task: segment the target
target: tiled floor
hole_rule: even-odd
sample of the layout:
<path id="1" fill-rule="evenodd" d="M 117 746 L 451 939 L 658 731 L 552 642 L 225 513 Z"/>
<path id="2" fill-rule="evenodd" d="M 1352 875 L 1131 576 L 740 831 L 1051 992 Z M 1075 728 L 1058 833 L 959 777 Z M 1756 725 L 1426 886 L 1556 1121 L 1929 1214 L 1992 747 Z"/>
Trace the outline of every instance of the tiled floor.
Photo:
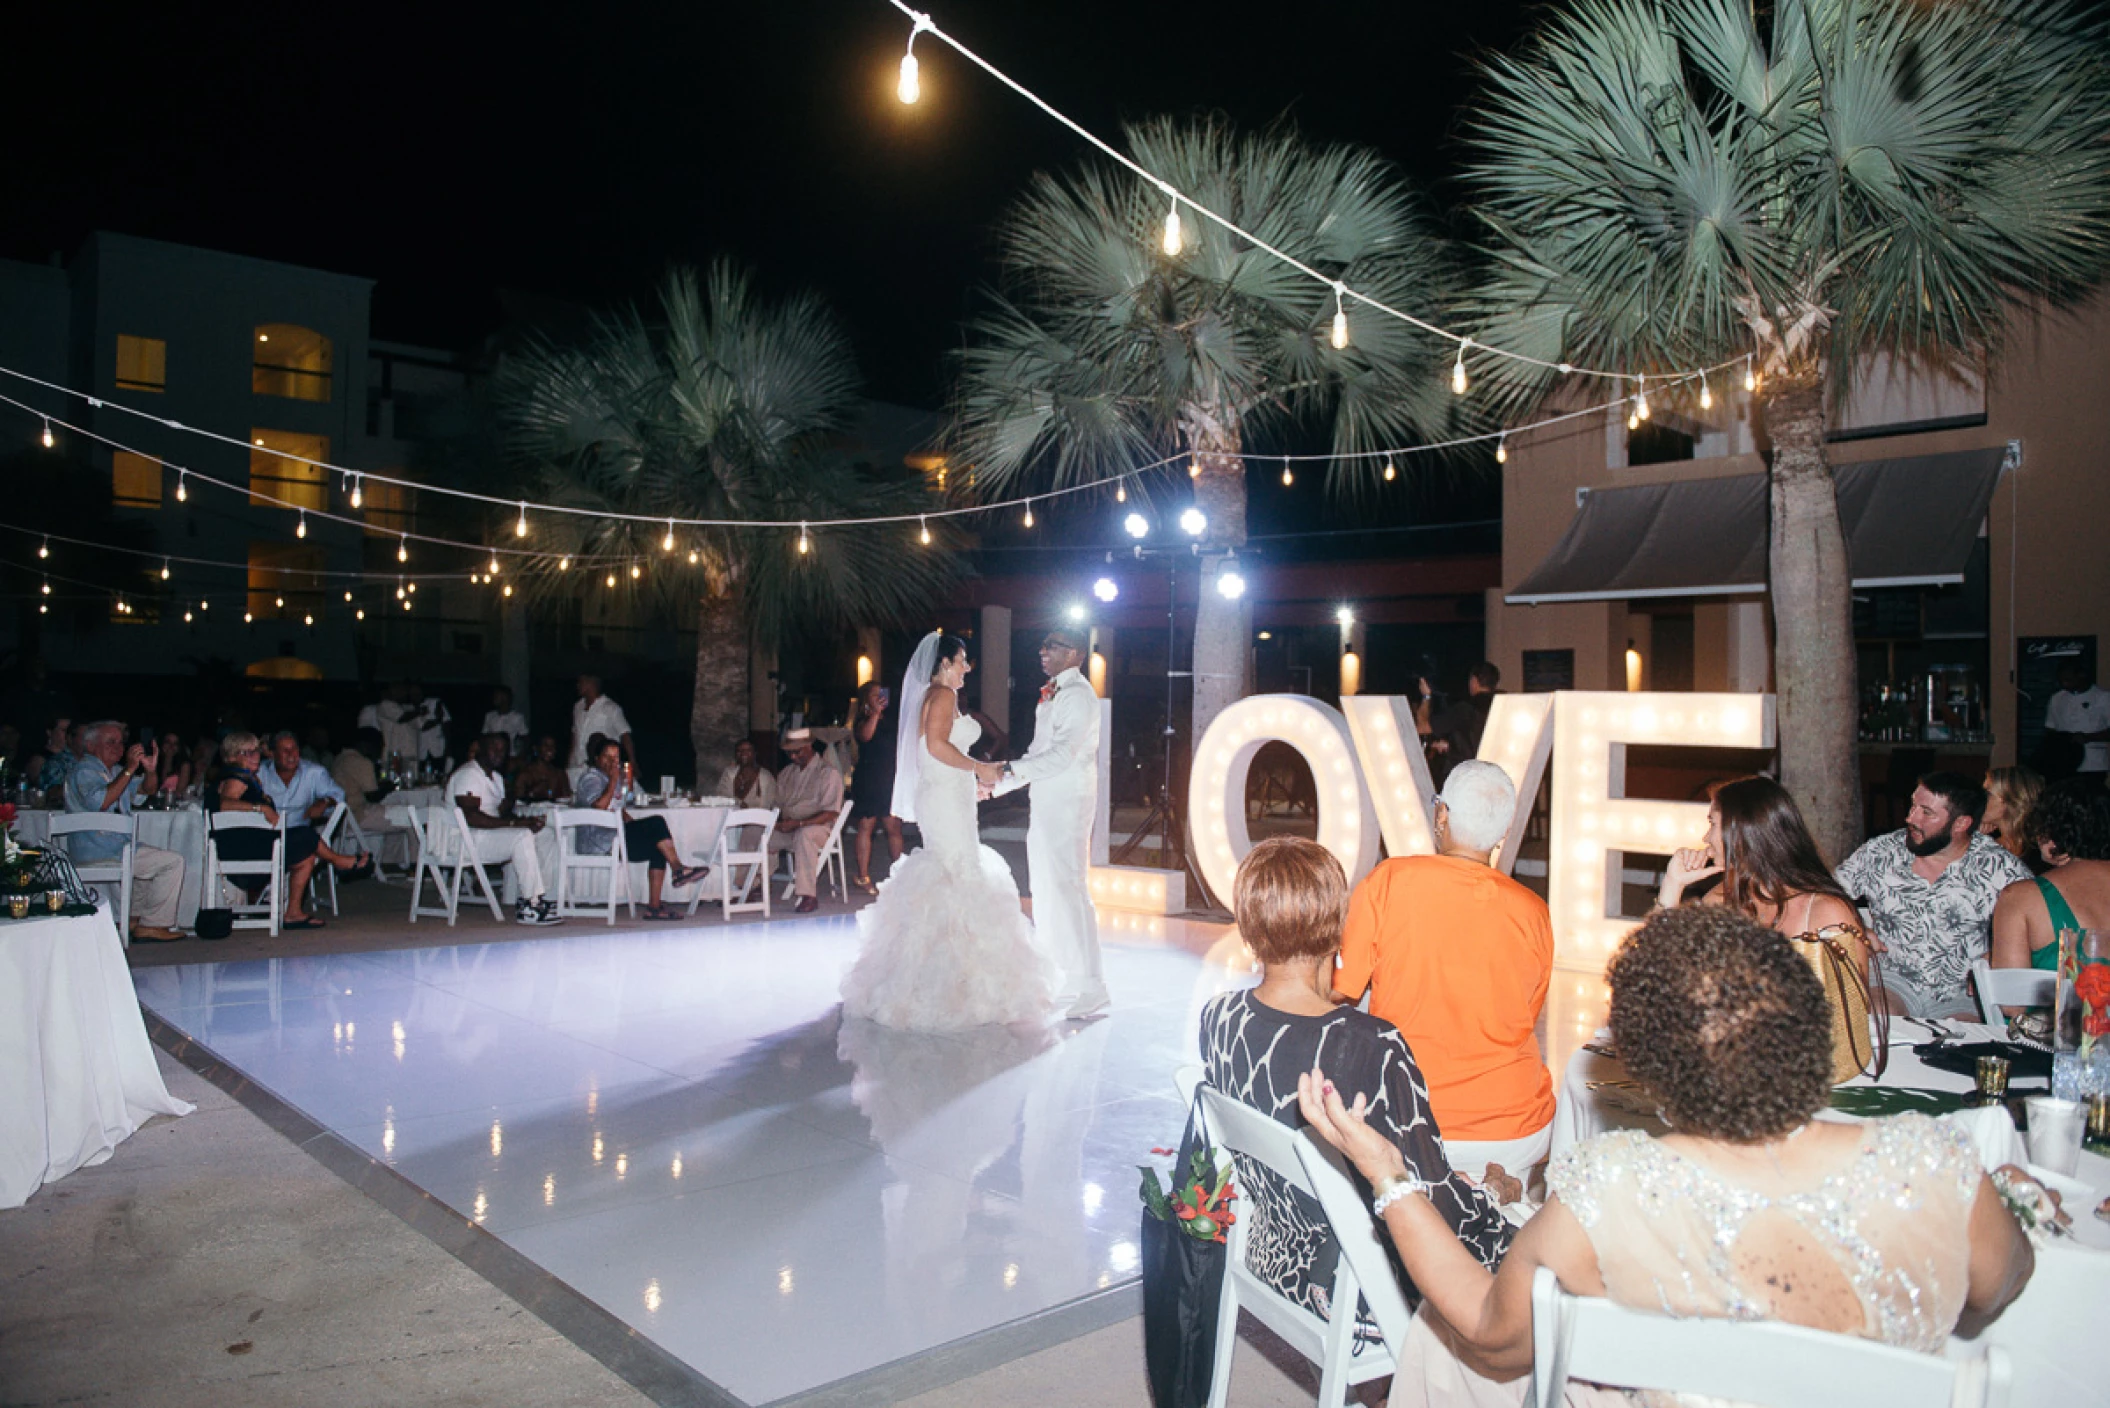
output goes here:
<path id="1" fill-rule="evenodd" d="M 750 1404 L 797 1394 L 1135 1278 L 1136 1164 L 1177 1138 L 1184 1116 L 1168 1077 L 1192 1052 L 1198 1009 L 1214 993 L 1249 980 L 1243 947 L 1220 926 L 1108 916 L 1106 966 L 1116 1005 L 1109 1019 L 1037 1032 L 998 1029 L 926 1038 L 838 1021 L 836 985 L 855 952 L 854 920 L 841 917 L 423 949 L 148 968 L 134 974 L 143 1004 L 281 1098 L 442 1200 Z"/>

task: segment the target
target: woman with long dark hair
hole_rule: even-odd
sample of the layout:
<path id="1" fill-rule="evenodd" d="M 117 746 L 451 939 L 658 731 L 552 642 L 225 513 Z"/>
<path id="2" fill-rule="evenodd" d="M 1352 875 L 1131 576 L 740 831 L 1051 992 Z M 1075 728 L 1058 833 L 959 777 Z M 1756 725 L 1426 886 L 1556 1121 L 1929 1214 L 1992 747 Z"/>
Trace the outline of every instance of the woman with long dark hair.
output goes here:
<path id="1" fill-rule="evenodd" d="M 1754 775 L 1721 784 L 1714 793 L 1703 847 L 1676 850 L 1659 889 L 1659 905 L 1675 908 L 1697 884 L 1718 877 L 1720 882 L 1699 901 L 1725 905 L 1788 937 L 1824 978 L 1829 967 L 1841 969 L 1825 983 L 1834 1010 L 1834 1079 L 1845 1080 L 1865 1069 L 1874 1054 L 1867 1028 L 1867 1014 L 1875 1002 L 1870 975 L 1874 945 L 1860 925 L 1858 911 L 1820 853 L 1792 796 L 1774 780 Z"/>

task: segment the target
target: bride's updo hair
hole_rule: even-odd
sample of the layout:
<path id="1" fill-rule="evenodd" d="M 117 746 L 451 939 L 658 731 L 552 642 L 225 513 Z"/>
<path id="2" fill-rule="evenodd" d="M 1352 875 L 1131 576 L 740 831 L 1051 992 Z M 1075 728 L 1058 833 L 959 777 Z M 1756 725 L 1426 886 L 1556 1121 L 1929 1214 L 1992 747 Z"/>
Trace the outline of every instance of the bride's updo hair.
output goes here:
<path id="1" fill-rule="evenodd" d="M 936 671 L 966 654 L 969 645 L 965 639 L 948 633 L 941 633 L 933 666 L 933 681 L 936 677 Z"/>

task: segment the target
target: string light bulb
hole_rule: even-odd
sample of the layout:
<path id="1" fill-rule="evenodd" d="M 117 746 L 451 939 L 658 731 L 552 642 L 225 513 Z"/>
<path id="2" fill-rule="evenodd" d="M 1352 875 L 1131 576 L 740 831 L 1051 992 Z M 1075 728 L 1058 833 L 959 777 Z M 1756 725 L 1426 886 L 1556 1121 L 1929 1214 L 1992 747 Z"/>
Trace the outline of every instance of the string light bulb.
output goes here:
<path id="1" fill-rule="evenodd" d="M 414 596 L 418 589 L 418 584 L 415 580 L 408 583 L 406 590 L 408 594 Z"/>
<path id="2" fill-rule="evenodd" d="M 501 574 L 500 564 L 494 550 L 485 570 L 487 578 Z"/>
<path id="3" fill-rule="evenodd" d="M 1713 402 L 1710 387 L 1704 371 L 1701 375 L 1701 391 L 1699 399 L 1699 406 L 1703 411 L 1711 409 Z"/>
<path id="4" fill-rule="evenodd" d="M 243 618 L 245 624 L 253 624 L 254 618 L 253 612 L 245 611 Z"/>
<path id="5" fill-rule="evenodd" d="M 519 507 L 515 528 L 516 537 L 525 538 L 528 533 L 528 524 L 526 516 L 526 504 L 523 500 Z"/>
<path id="6" fill-rule="evenodd" d="M 1289 487 L 1293 485 L 1294 481 L 1293 471 L 1289 459 L 1285 456 L 1281 477 L 1281 482 L 1284 487 Z"/>
<path id="7" fill-rule="evenodd" d="M 304 509 L 299 514 L 296 530 L 296 537 L 302 539 L 306 538 L 307 532 L 307 528 Z"/>
<path id="8" fill-rule="evenodd" d="M 803 521 L 800 526 L 797 542 L 797 552 L 802 556 L 811 553 L 811 542 L 807 526 Z"/>
<path id="9" fill-rule="evenodd" d="M 400 535 L 397 557 L 398 563 L 407 563 L 408 559 L 407 538 L 407 533 Z"/>
<path id="10" fill-rule="evenodd" d="M 560 571 L 568 571 L 571 564 L 571 559 L 569 555 L 561 555 L 558 566 Z"/>
<path id="11" fill-rule="evenodd" d="M 699 564 L 700 560 L 699 554 L 696 550 L 692 549 L 687 556 L 688 565 L 695 566 Z"/>
<path id="12" fill-rule="evenodd" d="M 1397 471 L 1392 460 L 1387 458 L 1383 467 L 1383 479 L 1387 482 L 1393 482 L 1396 478 Z"/>
<path id="13" fill-rule="evenodd" d="M 186 472 L 179 469 L 179 477 L 175 492 L 175 497 L 178 502 L 183 502 L 187 500 Z"/>
<path id="14" fill-rule="evenodd" d="M 193 612 L 186 610 L 183 619 L 186 624 L 192 623 L 194 619 Z"/>
<path id="15" fill-rule="evenodd" d="M 346 590 L 344 594 L 344 600 L 349 605 L 354 599 L 354 593 L 350 590 Z"/>
<path id="16" fill-rule="evenodd" d="M 362 489 L 363 477 L 354 474 L 350 494 L 350 504 L 355 510 L 363 507 L 363 494 Z"/>
<path id="17" fill-rule="evenodd" d="M 47 596 L 51 595 L 52 589 L 48 579 L 43 581 L 41 589 L 42 595 Z"/>
<path id="18" fill-rule="evenodd" d="M 413 609 L 413 602 L 406 597 L 401 604 L 404 611 L 408 612 Z"/>
<path id="19" fill-rule="evenodd" d="M 502 595 L 508 599 L 514 594 L 514 587 L 510 584 L 506 584 L 502 589 Z"/>
<path id="20" fill-rule="evenodd" d="M 924 30 L 932 27 L 927 17 L 918 14 L 912 27 L 905 53 L 900 65 L 897 94 L 902 104 L 911 105 L 917 103 L 920 97 L 920 84 L 919 65 L 913 53 L 914 38 Z"/>
<path id="21" fill-rule="evenodd" d="M 1461 339 L 1458 346 L 1451 378 L 1451 389 L 1454 395 L 1464 395 L 1468 387 L 1468 380 L 1463 358 L 1465 350 L 1470 343 L 1470 339 Z"/>
<path id="22" fill-rule="evenodd" d="M 38 556 L 41 560 L 50 558 L 49 541 L 48 536 L 43 539 L 38 551 Z"/>
<path id="23" fill-rule="evenodd" d="M 360 608 L 355 611 L 355 620 L 363 622 L 366 616 L 366 614 L 363 608 Z"/>
<path id="24" fill-rule="evenodd" d="M 55 437 L 48 418 L 44 418 L 41 439 L 42 446 L 47 449 L 55 448 Z"/>
<path id="25" fill-rule="evenodd" d="M 311 629 L 314 625 L 314 618 L 312 613 L 304 614 L 304 625 Z"/>
<path id="26" fill-rule="evenodd" d="M 1184 242 L 1181 217 L 1179 212 L 1177 196 L 1173 196 L 1165 221 L 1162 244 L 1163 251 L 1168 256 L 1176 257 L 1183 252 Z"/>
<path id="27" fill-rule="evenodd" d="M 609 572 L 605 579 L 605 587 L 611 589 L 617 587 L 617 577 L 615 573 Z"/>
<path id="28" fill-rule="evenodd" d="M 919 517 L 919 539 L 922 546 L 929 546 L 932 542 L 932 536 L 927 523 L 927 518 Z"/>
<path id="29" fill-rule="evenodd" d="M 1125 503 L 1127 499 L 1125 480 L 1117 483 L 1116 499 L 1117 503 Z"/>
<path id="30" fill-rule="evenodd" d="M 1506 448 L 1506 431 L 1499 433 L 1495 457 L 1497 464 L 1506 464 L 1508 458 Z"/>
<path id="31" fill-rule="evenodd" d="M 1025 506 L 1022 522 L 1024 528 L 1030 529 L 1034 527 L 1035 523 L 1031 500 L 1029 499 Z"/>
<path id="32" fill-rule="evenodd" d="M 1343 350 L 1349 345 L 1349 332 L 1343 299 L 1345 288 L 1343 284 L 1336 282 L 1334 288 L 1336 306 L 1332 321 L 1330 340 L 1334 350 Z"/>
<path id="33" fill-rule="evenodd" d="M 632 580 L 637 580 L 641 578 L 642 572 L 641 564 L 634 562 L 631 565 L 629 574 Z"/>
<path id="34" fill-rule="evenodd" d="M 1198 455 L 1190 457 L 1189 468 L 1190 479 L 1198 479 L 1202 472 L 1202 458 Z"/>
<path id="35" fill-rule="evenodd" d="M 160 579 L 164 581 L 170 580 L 171 572 L 170 559 L 165 558 L 163 567 L 160 571 Z"/>
<path id="36" fill-rule="evenodd" d="M 1651 414 L 1646 392 L 1646 380 L 1645 376 L 1637 378 L 1638 387 L 1635 402 L 1635 414 L 1639 420 L 1646 421 L 1650 419 Z"/>
<path id="37" fill-rule="evenodd" d="M 1745 361 L 1744 390 L 1748 393 L 1757 391 L 1758 381 L 1754 363 L 1752 357 L 1747 354 Z"/>
<path id="38" fill-rule="evenodd" d="M 670 518 L 661 545 L 664 552 L 672 553 L 675 547 L 675 540 L 673 522 Z"/>

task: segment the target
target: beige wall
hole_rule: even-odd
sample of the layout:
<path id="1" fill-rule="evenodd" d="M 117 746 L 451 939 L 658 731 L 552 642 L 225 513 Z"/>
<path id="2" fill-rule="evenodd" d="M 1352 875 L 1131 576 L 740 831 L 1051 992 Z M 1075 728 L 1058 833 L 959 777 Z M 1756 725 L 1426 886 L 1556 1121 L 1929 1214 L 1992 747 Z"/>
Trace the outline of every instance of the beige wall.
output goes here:
<path id="1" fill-rule="evenodd" d="M 1997 762 L 2012 762 L 2017 709 L 2012 687 L 2009 574 L 2014 563 L 2013 635 L 2092 633 L 2110 657 L 2110 369 L 2110 291 L 2071 314 L 2018 319 L 1986 388 L 1986 425 L 1957 430 L 1845 442 L 1830 447 L 1834 464 L 1956 451 L 2024 441 L 2021 473 L 2003 477 L 1988 514 L 1992 582 L 1990 659 Z M 1504 474 L 1503 587 L 1511 590 L 1550 553 L 1577 512 L 1576 491 L 1758 472 L 1764 462 L 1755 452 L 1633 468 L 1623 465 L 1623 412 L 1607 412 L 1540 431 L 1511 435 Z M 1496 590 L 1488 596 L 1487 650 L 1508 681 L 1520 680 L 1524 649 L 1574 648 L 1577 688 L 1623 688 L 1627 602 L 1510 606 Z M 1694 603 L 1695 688 L 1762 690 L 1756 663 L 1768 651 L 1746 597 Z M 1747 401 L 1740 388 L 1714 388 L 1726 407 Z"/>

